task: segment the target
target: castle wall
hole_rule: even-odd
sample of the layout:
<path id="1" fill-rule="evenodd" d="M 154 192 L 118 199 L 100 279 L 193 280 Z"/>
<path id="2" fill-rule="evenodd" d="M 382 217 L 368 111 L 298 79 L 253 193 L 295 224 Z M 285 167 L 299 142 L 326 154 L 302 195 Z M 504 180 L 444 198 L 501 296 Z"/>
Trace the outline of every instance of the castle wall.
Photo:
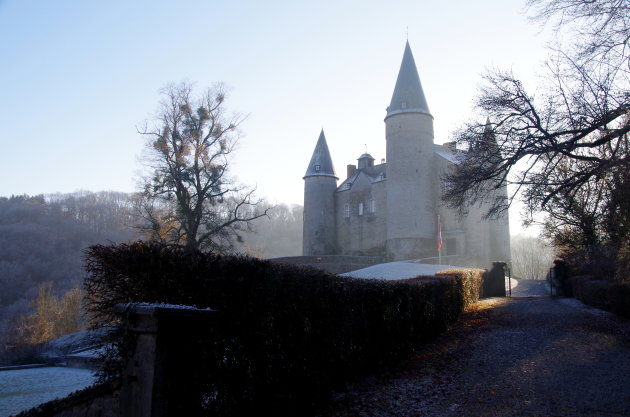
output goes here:
<path id="1" fill-rule="evenodd" d="M 489 255 L 492 261 L 502 261 L 506 262 L 511 260 L 511 254 L 508 211 L 506 211 L 497 217 L 497 219 L 489 220 L 489 244 L 490 246 Z M 507 199 L 507 187 L 503 187 L 502 189 L 496 191 L 496 195 L 501 197 Z"/>
<path id="2" fill-rule="evenodd" d="M 360 175 L 350 189 L 337 192 L 335 205 L 337 230 L 337 244 L 341 254 L 356 255 L 383 256 L 385 252 L 385 245 L 387 221 L 386 202 L 386 181 L 371 183 L 365 175 Z M 359 214 L 359 203 L 363 203 L 363 213 Z M 371 211 L 370 200 L 374 200 L 374 212 Z M 349 216 L 346 216 L 346 204 L 349 209 Z"/>
<path id="3" fill-rule="evenodd" d="M 436 154 L 435 158 L 438 186 L 438 194 L 436 204 L 439 208 L 440 219 L 442 226 L 442 238 L 443 246 L 442 250 L 443 262 L 447 264 L 456 265 L 462 261 L 466 255 L 466 246 L 463 219 L 455 209 L 448 208 L 441 200 L 441 179 L 453 165 L 451 161 L 440 155 Z M 438 150 L 443 147 L 435 145 Z M 452 256 L 453 262 L 447 258 Z M 452 153 L 449 149 L 448 154 Z M 447 150 L 441 150 L 442 153 Z"/>
<path id="4" fill-rule="evenodd" d="M 499 261 L 507 262 L 511 259 L 510 246 L 509 219 L 507 211 L 497 218 L 484 218 L 487 212 L 489 207 L 488 203 L 474 205 L 469 207 L 467 215 L 464 217 L 463 222 L 465 233 L 465 246 L 466 252 L 470 260 L 470 266 L 484 268 L 490 268 L 493 262 Z M 499 190 L 493 195 L 503 194 L 506 190 Z M 490 195 L 489 199 L 495 198 Z"/>

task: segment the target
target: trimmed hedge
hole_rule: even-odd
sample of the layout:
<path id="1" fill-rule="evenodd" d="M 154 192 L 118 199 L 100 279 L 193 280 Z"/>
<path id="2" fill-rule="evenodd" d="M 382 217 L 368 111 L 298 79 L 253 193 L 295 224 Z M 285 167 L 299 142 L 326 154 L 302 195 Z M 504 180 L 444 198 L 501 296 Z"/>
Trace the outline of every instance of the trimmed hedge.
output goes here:
<path id="1" fill-rule="evenodd" d="M 584 298 L 584 283 L 595 280 L 595 277 L 590 275 L 578 275 L 569 277 L 569 285 L 571 289 L 571 292 L 574 298 L 581 300 Z"/>
<path id="2" fill-rule="evenodd" d="M 608 296 L 608 292 L 613 285 L 614 284 L 608 281 L 598 280 L 589 280 L 582 282 L 581 301 L 585 304 L 590 305 L 603 310 L 610 310 L 610 305 Z"/>
<path id="3" fill-rule="evenodd" d="M 482 271 L 448 271 L 437 276 L 398 281 L 367 280 L 337 277 L 316 269 L 277 264 L 241 256 L 224 256 L 199 253 L 186 253 L 182 249 L 149 243 L 137 242 L 129 244 L 90 247 L 86 253 L 88 310 L 96 327 L 110 325 L 115 318 L 113 308 L 118 303 L 139 302 L 181 304 L 218 310 L 221 318 L 205 328 L 187 328 L 183 323 L 171 325 L 172 335 L 159 335 L 170 344 L 168 368 L 170 412 L 191 415 L 246 415 L 251 414 L 304 415 L 350 381 L 383 367 L 409 354 L 421 343 L 430 339 L 456 321 L 466 305 L 478 299 Z M 122 362 L 110 361 L 103 371 L 106 377 L 114 377 L 121 370 Z M 117 356 L 124 358 L 129 354 L 129 341 L 122 337 L 117 340 Z M 178 394 L 184 393 L 198 400 L 177 403 Z"/>
<path id="4" fill-rule="evenodd" d="M 463 303 L 460 310 L 478 301 L 480 296 L 486 271 L 481 269 L 450 269 L 439 272 L 435 275 L 439 277 L 446 276 L 454 276 L 456 280 L 457 289 L 459 292 L 459 297 Z"/>
<path id="5" fill-rule="evenodd" d="M 614 283 L 608 290 L 608 296 L 610 311 L 623 317 L 630 318 L 630 283 L 627 282 L 623 283 Z"/>
<path id="6" fill-rule="evenodd" d="M 630 283 L 617 283 L 608 281 L 600 280 L 591 275 L 581 275 L 579 276 L 573 276 L 569 278 L 569 283 L 574 297 L 580 300 L 585 304 L 590 305 L 605 310 L 610 311 L 623 317 L 630 318 Z"/>

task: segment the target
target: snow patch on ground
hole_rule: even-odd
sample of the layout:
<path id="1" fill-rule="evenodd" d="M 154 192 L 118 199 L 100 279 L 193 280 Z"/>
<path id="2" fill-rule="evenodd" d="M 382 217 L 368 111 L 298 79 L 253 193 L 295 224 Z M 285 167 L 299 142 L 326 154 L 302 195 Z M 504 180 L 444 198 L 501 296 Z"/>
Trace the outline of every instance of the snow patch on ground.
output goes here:
<path id="1" fill-rule="evenodd" d="M 377 279 L 392 280 L 396 280 L 412 278 L 422 275 L 434 275 L 438 272 L 449 269 L 462 269 L 462 267 L 458 267 L 446 265 L 424 264 L 415 263 L 414 261 L 400 261 L 374 265 L 369 267 L 345 273 L 339 275 L 344 277 Z"/>
<path id="2" fill-rule="evenodd" d="M 195 306 L 178 304 L 160 303 L 132 302 L 134 303 L 127 303 L 126 305 L 131 308 L 131 307 L 160 308 L 176 310 L 194 310 L 213 311 L 213 309 L 209 308 L 200 309 Z"/>
<path id="3" fill-rule="evenodd" d="M 74 368 L 47 367 L 45 368 L 0 371 L 0 417 L 10 416 L 48 401 L 66 396 L 73 392 L 91 385 L 96 381 L 92 371 Z"/>
<path id="4" fill-rule="evenodd" d="M 67 356 L 67 355 L 84 351 L 98 348 L 98 340 L 110 329 L 101 329 L 96 331 L 90 330 L 81 331 L 63 336 L 47 343 L 43 346 L 41 355 L 45 358 L 54 358 Z"/>
<path id="5" fill-rule="evenodd" d="M 586 312 L 595 316 L 605 317 L 609 316 L 611 317 L 616 316 L 612 313 L 592 306 L 587 305 L 583 303 L 579 300 L 574 298 L 557 298 L 560 302 L 566 305 L 572 306 L 572 307 L 581 309 Z"/>

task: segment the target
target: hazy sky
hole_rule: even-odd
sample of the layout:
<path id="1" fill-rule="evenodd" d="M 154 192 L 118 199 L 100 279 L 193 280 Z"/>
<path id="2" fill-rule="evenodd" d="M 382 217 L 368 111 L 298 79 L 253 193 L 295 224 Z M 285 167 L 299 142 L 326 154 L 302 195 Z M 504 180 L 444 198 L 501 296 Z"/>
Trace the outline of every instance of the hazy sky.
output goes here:
<path id="1" fill-rule="evenodd" d="M 436 144 L 448 141 L 454 128 L 471 116 L 471 104 L 484 69 L 496 67 L 511 69 L 530 84 L 546 55 L 543 47 L 549 39 L 538 27 L 527 22 L 522 1 L 491 0 L 397 1 L 177 1 L 135 0 L 97 2 L 73 0 L 63 1 L 0 0 L 0 195 L 109 190 L 134 191 L 143 141 L 135 128 L 153 117 L 159 98 L 159 89 L 168 82 L 191 81 L 201 90 L 220 80 L 232 89 L 226 105 L 248 115 L 232 170 L 242 183 L 257 185 L 259 194 L 274 202 L 303 203 L 303 176 L 320 131 L 323 127 L 338 175 L 344 177 L 345 167 L 366 150 L 378 160 L 385 157 L 384 118 L 408 36 L 435 125 Z"/>

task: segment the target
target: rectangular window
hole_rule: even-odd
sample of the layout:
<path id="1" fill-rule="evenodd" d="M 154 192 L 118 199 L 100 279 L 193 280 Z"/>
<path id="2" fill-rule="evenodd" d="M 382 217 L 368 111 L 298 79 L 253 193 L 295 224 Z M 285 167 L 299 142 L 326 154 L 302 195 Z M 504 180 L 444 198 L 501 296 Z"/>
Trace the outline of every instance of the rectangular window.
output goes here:
<path id="1" fill-rule="evenodd" d="M 375 213 L 376 209 L 375 199 L 370 199 L 368 205 L 368 212 L 372 214 Z"/>
<path id="2" fill-rule="evenodd" d="M 344 207 L 344 218 L 350 218 L 350 206 L 349 204 L 345 204 Z"/>
<path id="3" fill-rule="evenodd" d="M 358 215 L 361 216 L 363 215 L 364 207 L 363 202 L 360 202 L 358 206 Z"/>

